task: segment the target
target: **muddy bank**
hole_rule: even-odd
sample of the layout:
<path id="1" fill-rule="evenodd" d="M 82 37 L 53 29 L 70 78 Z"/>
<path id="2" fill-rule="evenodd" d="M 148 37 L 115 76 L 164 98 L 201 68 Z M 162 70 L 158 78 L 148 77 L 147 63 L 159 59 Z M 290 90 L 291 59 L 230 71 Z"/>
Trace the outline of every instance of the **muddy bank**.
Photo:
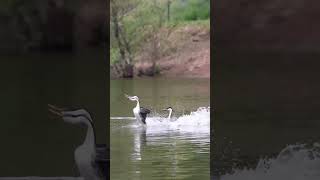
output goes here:
<path id="1" fill-rule="evenodd" d="M 166 44 L 167 46 L 171 46 L 172 49 L 167 51 L 160 59 L 156 61 L 156 69 L 160 76 L 171 77 L 177 77 L 200 78 L 210 78 L 210 31 L 208 28 L 204 28 L 192 25 L 188 25 L 177 29 L 172 33 L 168 39 L 170 40 L 170 45 Z M 135 64 L 135 75 L 140 76 L 150 75 L 152 63 L 147 55 L 141 55 L 137 60 Z"/>

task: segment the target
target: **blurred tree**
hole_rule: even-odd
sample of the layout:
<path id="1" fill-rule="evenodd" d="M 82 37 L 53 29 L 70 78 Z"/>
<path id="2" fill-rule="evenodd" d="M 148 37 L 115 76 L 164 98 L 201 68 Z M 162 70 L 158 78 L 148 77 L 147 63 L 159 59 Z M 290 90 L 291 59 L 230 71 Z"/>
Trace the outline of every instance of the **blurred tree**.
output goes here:
<path id="1" fill-rule="evenodd" d="M 117 48 L 119 49 L 120 57 L 119 61 L 113 65 L 114 69 L 123 77 L 133 77 L 133 63 L 132 65 L 133 60 L 131 50 L 130 42 L 125 29 L 124 22 L 124 17 L 130 12 L 137 7 L 138 1 L 134 0 L 111 0 L 111 17 L 110 15 L 112 31 L 115 39 L 117 43 Z"/>
<path id="2" fill-rule="evenodd" d="M 170 41 L 169 36 L 175 27 L 180 24 L 180 22 L 186 23 L 197 20 L 208 19 L 210 9 L 209 5 L 211 0 L 126 0 L 111 0 L 111 4 L 110 39 L 111 69 L 116 76 L 125 77 L 133 77 L 134 62 L 138 57 L 140 61 L 148 62 L 143 65 L 143 72 L 138 69 L 138 74 L 142 74 L 152 76 L 157 73 L 156 63 L 170 46 Z"/>

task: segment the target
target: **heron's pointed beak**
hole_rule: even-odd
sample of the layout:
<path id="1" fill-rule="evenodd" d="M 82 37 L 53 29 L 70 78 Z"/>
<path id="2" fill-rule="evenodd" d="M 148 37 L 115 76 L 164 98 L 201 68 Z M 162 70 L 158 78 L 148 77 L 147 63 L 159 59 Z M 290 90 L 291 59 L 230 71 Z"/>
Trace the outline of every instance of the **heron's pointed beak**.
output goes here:
<path id="1" fill-rule="evenodd" d="M 62 114 L 63 109 L 61 108 L 59 108 L 53 105 L 49 104 L 48 105 L 48 110 L 53 114 L 61 118 L 62 118 L 63 115 Z"/>

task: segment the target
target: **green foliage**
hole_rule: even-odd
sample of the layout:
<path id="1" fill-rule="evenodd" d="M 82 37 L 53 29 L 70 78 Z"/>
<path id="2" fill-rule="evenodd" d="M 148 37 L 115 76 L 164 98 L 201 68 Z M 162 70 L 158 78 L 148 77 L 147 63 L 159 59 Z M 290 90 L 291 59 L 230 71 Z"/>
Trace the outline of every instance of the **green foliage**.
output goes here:
<path id="1" fill-rule="evenodd" d="M 121 9 L 125 11 L 124 9 L 129 9 L 121 19 L 121 30 L 123 31 L 130 46 L 131 52 L 134 58 L 139 53 L 141 53 L 141 48 L 145 46 L 146 43 L 150 43 L 153 35 L 157 34 L 162 27 L 173 28 L 177 26 L 182 26 L 190 24 L 194 24 L 204 26 L 210 28 L 210 0 L 171 0 L 170 13 L 170 22 L 167 22 L 168 0 L 115 0 L 111 5 L 117 5 Z M 111 21 L 110 28 L 110 33 L 111 45 L 110 49 L 111 59 L 111 64 L 120 60 L 119 52 L 113 32 L 113 25 Z M 133 8 L 127 8 L 129 7 L 135 7 Z"/>
<path id="2" fill-rule="evenodd" d="M 139 6 L 128 16 L 124 18 L 123 23 L 127 36 L 128 37 L 134 52 L 139 50 L 139 48 L 141 45 L 147 38 L 151 33 L 155 33 L 161 26 L 164 20 L 164 16 L 165 10 L 160 6 L 156 6 L 150 1 L 145 1 L 143 0 L 139 2 Z"/>
<path id="3" fill-rule="evenodd" d="M 209 19 L 210 17 L 210 0 L 177 0 L 172 3 L 172 16 L 174 21 L 189 21 L 202 20 Z"/>
<path id="4" fill-rule="evenodd" d="M 110 59 L 111 65 L 117 63 L 118 62 L 120 57 L 119 50 L 118 48 L 110 48 Z"/>

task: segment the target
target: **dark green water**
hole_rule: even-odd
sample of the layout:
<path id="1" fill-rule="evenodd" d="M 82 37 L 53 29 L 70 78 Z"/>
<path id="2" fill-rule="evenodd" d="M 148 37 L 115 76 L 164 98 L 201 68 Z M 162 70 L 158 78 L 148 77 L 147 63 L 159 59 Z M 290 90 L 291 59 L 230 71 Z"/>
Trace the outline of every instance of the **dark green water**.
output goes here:
<path id="1" fill-rule="evenodd" d="M 148 127 L 145 129 L 139 127 L 134 120 L 124 119 L 122 120 L 111 120 L 110 128 L 111 150 L 111 180 L 128 180 L 126 179 L 138 180 L 191 179 L 210 179 L 210 133 L 195 133 L 175 131 L 168 131 L 160 128 L 158 131 Z M 131 95 L 137 95 L 140 99 L 141 105 L 159 113 L 162 116 L 166 116 L 166 113 L 160 113 L 160 109 L 170 106 L 174 108 L 174 116 L 178 117 L 183 114 L 190 114 L 191 111 L 195 111 L 200 107 L 206 107 L 210 106 L 210 83 L 209 79 L 171 79 L 157 78 L 153 79 L 145 78 L 147 79 L 121 80 L 111 80 L 111 94 L 110 109 L 111 117 L 133 117 L 132 109 L 136 104 L 130 101 L 124 97 L 124 93 Z M 152 117 L 160 116 L 152 114 Z M 207 121 L 210 118 L 208 114 Z"/>
<path id="2" fill-rule="evenodd" d="M 107 104 L 108 100 L 107 85 L 105 66 L 103 56 L 95 54 L 80 55 L 62 54 L 38 55 L 10 56 L 4 56 L 0 57 L 0 80 L 1 84 L 0 99 L 0 111 L 1 115 L 0 138 L 1 143 L 0 156 L 0 177 L 7 176 L 76 176 L 78 175 L 74 160 L 74 149 L 81 144 L 86 132 L 84 128 L 66 124 L 60 120 L 50 118 L 47 108 L 47 103 L 68 107 L 84 107 L 92 114 L 96 126 L 98 143 L 108 143 L 109 137 L 108 138 Z"/>

